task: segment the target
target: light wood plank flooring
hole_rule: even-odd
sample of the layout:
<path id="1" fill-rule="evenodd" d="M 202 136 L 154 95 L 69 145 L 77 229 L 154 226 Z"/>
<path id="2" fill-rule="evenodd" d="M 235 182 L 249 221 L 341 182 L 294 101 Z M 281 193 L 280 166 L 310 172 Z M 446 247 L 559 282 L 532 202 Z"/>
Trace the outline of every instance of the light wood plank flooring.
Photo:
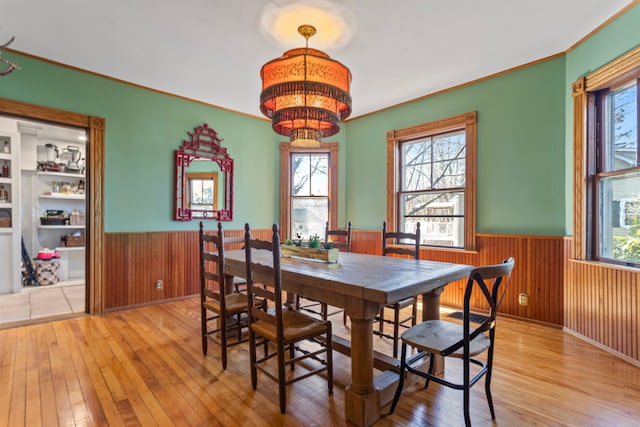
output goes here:
<path id="1" fill-rule="evenodd" d="M 279 414 L 276 384 L 260 375 L 256 392 L 250 388 L 247 345 L 232 346 L 227 372 L 221 369 L 218 346 L 211 344 L 208 356 L 201 356 L 198 299 L 189 299 L 98 315 L 0 330 L 0 425 L 13 426 L 90 426 L 172 426 L 325 426 L 344 425 L 344 388 L 349 380 L 350 360 L 337 353 L 335 359 L 335 392 L 328 397 L 324 378 L 312 377 L 288 387 L 287 414 Z M 640 369 L 557 329 L 501 318 L 498 325 L 493 392 L 497 421 L 491 421 L 482 384 L 473 387 L 471 416 L 474 426 L 636 426 L 640 421 Z M 416 384 L 406 389 L 394 414 L 379 421 L 378 426 L 462 426 L 462 393 L 432 383 L 426 391 Z M 334 322 L 336 333 L 349 335 L 338 315 Z M 461 369 L 451 361 L 446 368 L 446 375 L 458 375 Z M 388 342 L 375 339 L 376 348 L 388 351 Z"/>

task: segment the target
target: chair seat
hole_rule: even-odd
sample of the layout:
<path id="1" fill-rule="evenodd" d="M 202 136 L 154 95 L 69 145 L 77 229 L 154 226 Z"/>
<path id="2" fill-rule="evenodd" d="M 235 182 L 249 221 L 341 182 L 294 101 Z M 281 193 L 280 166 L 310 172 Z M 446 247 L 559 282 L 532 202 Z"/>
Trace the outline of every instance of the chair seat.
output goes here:
<path id="1" fill-rule="evenodd" d="M 246 311 L 248 306 L 248 302 L 246 294 L 238 293 L 232 293 L 225 296 L 226 309 L 227 314 L 231 315 Z M 205 301 L 204 305 L 207 309 L 220 313 L 220 303 L 216 300 L 210 299 Z"/>
<path id="2" fill-rule="evenodd" d="M 321 334 L 327 330 L 326 323 L 318 319 L 312 318 L 294 310 L 283 310 L 282 314 L 284 330 L 284 341 L 298 340 L 304 337 Z M 258 334 L 272 341 L 277 341 L 276 325 L 262 320 L 252 322 L 252 329 Z"/>
<path id="3" fill-rule="evenodd" d="M 439 354 L 451 346 L 462 340 L 464 334 L 462 325 L 452 322 L 437 320 L 429 320 L 412 327 L 403 333 L 401 337 L 404 342 L 413 347 L 433 353 Z M 490 345 L 490 339 L 484 334 L 479 334 L 470 344 L 470 357 L 479 354 L 486 350 Z M 463 347 L 448 356 L 455 357 L 463 357 Z"/>

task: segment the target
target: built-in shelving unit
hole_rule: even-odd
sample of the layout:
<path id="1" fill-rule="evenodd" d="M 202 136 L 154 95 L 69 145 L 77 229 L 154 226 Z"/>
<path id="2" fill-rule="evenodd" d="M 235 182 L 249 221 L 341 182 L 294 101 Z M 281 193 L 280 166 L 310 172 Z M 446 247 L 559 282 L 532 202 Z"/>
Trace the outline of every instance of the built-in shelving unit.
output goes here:
<path id="1" fill-rule="evenodd" d="M 20 293 L 24 285 L 31 285 L 38 280 L 38 274 L 32 275 L 30 267 L 42 249 L 55 249 L 59 255 L 59 278 L 58 283 L 68 284 L 84 282 L 86 257 L 85 226 L 86 198 L 84 192 L 85 175 L 84 166 L 86 155 L 86 130 L 55 126 L 7 117 L 0 115 L 0 294 Z M 40 222 L 43 215 L 52 220 Z M 59 211 L 57 216 L 48 211 Z"/>
<path id="2" fill-rule="evenodd" d="M 34 213 L 38 216 L 34 220 L 36 231 L 35 235 L 36 241 L 34 246 L 39 250 L 44 248 L 56 250 L 60 255 L 60 281 L 78 280 L 84 276 L 84 246 L 66 246 L 64 239 L 70 240 L 70 236 L 84 235 L 85 223 L 85 202 L 84 186 L 85 178 L 83 174 L 46 171 L 37 171 L 35 176 L 36 200 L 37 208 Z M 62 211 L 67 223 L 54 225 L 42 224 L 41 218 L 46 217 L 47 211 Z"/>
<path id="3" fill-rule="evenodd" d="M 0 294 L 18 292 L 21 286 L 20 241 L 20 170 L 19 166 L 20 158 L 19 141 L 20 135 L 14 129 L 4 128 L 5 122 L 0 122 Z"/>

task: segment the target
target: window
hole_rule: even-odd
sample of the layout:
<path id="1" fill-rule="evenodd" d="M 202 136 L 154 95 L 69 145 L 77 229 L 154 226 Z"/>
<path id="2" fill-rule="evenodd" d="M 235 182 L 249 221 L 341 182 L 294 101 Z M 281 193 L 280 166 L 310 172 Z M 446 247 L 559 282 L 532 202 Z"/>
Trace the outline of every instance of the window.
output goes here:
<path id="1" fill-rule="evenodd" d="M 640 165 L 638 153 L 638 80 L 632 79 L 618 86 L 595 92 L 595 100 L 593 104 L 595 109 L 595 144 L 588 154 L 594 158 L 595 169 L 592 180 L 594 187 L 591 191 L 596 202 L 593 221 L 593 246 L 595 250 L 595 258 L 637 266 L 640 266 Z"/>
<path id="2" fill-rule="evenodd" d="M 421 244 L 432 246 L 473 250 L 475 246 L 475 138 L 476 112 L 471 112 L 458 116 L 409 128 L 388 132 L 388 164 L 394 168 L 389 171 L 388 188 L 389 199 L 387 221 L 392 230 L 396 224 L 399 231 L 414 232 L 419 221 L 421 228 Z"/>
<path id="3" fill-rule="evenodd" d="M 293 153 L 291 157 L 291 218 L 290 229 L 294 237 L 306 239 L 313 235 L 323 236 L 325 224 L 328 219 L 329 205 L 329 175 L 328 171 L 329 153 Z"/>
<path id="4" fill-rule="evenodd" d="M 197 173 L 186 173 L 186 179 L 187 189 L 186 193 L 189 198 L 189 209 L 191 209 L 193 217 L 198 218 L 206 217 L 206 211 L 218 210 L 218 172 L 199 172 Z"/>
<path id="5" fill-rule="evenodd" d="M 640 267 L 640 162 L 638 136 L 638 114 L 640 102 L 638 98 L 638 87 L 640 83 L 640 47 L 609 63 L 585 77 L 574 82 L 572 90 L 574 102 L 574 251 L 574 258 Z"/>
<path id="6" fill-rule="evenodd" d="M 281 218 L 280 222 L 281 238 L 300 238 L 307 240 L 313 235 L 324 236 L 325 222 L 329 221 L 332 226 L 337 223 L 337 181 L 338 143 L 322 143 L 321 148 L 312 149 L 291 147 L 289 143 L 281 143 Z"/>

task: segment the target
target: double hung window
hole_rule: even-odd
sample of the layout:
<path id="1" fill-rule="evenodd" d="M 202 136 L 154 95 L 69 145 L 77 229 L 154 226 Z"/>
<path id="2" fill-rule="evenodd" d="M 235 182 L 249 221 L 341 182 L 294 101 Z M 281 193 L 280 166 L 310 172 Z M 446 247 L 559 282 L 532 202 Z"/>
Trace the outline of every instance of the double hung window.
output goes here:
<path id="1" fill-rule="evenodd" d="M 399 215 L 401 230 L 407 232 L 415 232 L 417 222 L 421 222 L 422 244 L 438 246 L 464 247 L 464 211 L 466 138 L 464 130 L 460 130 L 438 135 L 434 135 L 400 143 L 400 166 Z"/>
<path id="2" fill-rule="evenodd" d="M 472 112 L 461 115 L 404 129 L 389 132 L 387 136 L 389 161 L 388 186 L 387 221 L 390 225 L 389 229 L 413 233 L 419 221 L 421 230 L 421 244 L 432 246 L 473 250 L 475 246 L 475 179 L 476 113 Z"/>
<path id="3" fill-rule="evenodd" d="M 281 189 L 280 222 L 281 238 L 309 240 L 310 236 L 318 235 L 323 238 L 326 221 L 335 227 L 337 223 L 338 163 L 338 143 L 321 143 L 321 148 L 299 148 L 293 147 L 288 143 L 281 143 Z"/>
<path id="4" fill-rule="evenodd" d="M 572 89 L 574 108 L 574 214 L 573 258 L 591 260 L 640 268 L 640 147 L 638 131 L 640 104 L 638 89 L 640 82 L 640 48 L 636 48 L 573 83 Z"/>

